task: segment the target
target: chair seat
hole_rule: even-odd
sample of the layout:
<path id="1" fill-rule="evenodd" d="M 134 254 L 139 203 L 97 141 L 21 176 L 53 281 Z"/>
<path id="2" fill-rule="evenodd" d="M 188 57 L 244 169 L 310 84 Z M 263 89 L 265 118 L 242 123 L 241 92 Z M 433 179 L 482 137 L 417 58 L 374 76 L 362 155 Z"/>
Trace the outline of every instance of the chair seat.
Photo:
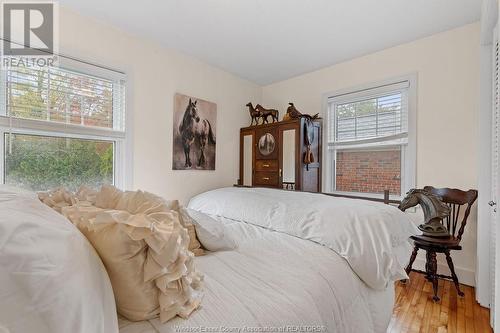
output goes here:
<path id="1" fill-rule="evenodd" d="M 432 249 L 451 250 L 460 250 L 463 248 L 459 244 L 461 240 L 453 236 L 445 237 L 433 237 L 421 235 L 411 236 L 411 238 L 414 242 L 415 246 L 425 249 L 432 248 Z"/>

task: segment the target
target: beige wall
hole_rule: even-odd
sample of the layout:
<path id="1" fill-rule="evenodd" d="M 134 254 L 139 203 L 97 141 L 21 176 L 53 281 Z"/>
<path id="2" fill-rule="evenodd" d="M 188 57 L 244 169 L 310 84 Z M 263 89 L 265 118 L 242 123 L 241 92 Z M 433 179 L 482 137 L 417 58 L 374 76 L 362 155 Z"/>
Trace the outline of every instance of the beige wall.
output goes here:
<path id="1" fill-rule="evenodd" d="M 127 75 L 127 109 L 129 120 L 133 119 L 132 125 L 133 161 L 133 188 L 147 190 L 169 198 L 178 198 L 185 202 L 193 195 L 209 189 L 234 184 L 238 178 L 239 162 L 239 128 L 248 125 L 249 117 L 244 105 L 249 101 L 259 102 L 261 98 L 261 87 L 174 51 L 163 48 L 154 43 L 127 34 L 108 25 L 80 15 L 66 9 L 61 9 L 60 35 L 61 53 L 124 71 Z M 217 150 L 215 171 L 172 171 L 172 130 L 174 95 L 178 92 L 217 103 Z"/>
<path id="2" fill-rule="evenodd" d="M 477 162 L 479 91 L 479 46 L 480 26 L 476 23 L 345 62 L 291 79 L 263 87 L 263 102 L 265 106 L 285 110 L 288 102 L 293 101 L 299 110 L 312 114 L 322 111 L 322 94 L 414 73 L 418 74 L 417 103 L 417 154 L 416 179 L 418 187 L 430 184 L 437 186 L 448 186 L 467 189 L 477 187 Z M 466 230 L 462 253 L 456 253 L 454 259 L 463 280 L 473 285 L 476 250 L 476 211 L 474 211 L 470 224 Z"/>

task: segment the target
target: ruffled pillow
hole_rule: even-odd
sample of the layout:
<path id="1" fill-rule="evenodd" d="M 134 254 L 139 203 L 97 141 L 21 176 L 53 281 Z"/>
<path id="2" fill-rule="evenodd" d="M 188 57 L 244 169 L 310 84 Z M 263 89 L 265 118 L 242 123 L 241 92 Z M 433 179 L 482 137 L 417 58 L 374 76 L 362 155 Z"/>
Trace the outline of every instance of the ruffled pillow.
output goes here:
<path id="1" fill-rule="evenodd" d="M 117 192 L 115 187 L 109 186 L 103 186 L 99 193 L 87 187 L 83 186 L 75 194 L 62 187 L 51 191 L 43 192 L 39 192 L 38 196 L 41 201 L 61 214 L 62 208 L 75 205 L 86 206 L 93 205 L 100 208 L 115 207 L 119 210 L 130 209 L 134 212 L 141 209 L 146 209 L 146 207 L 134 207 L 139 203 L 147 202 L 147 205 L 161 205 L 168 210 L 174 210 L 178 212 L 181 225 L 187 229 L 190 241 L 189 242 L 188 249 L 196 256 L 200 256 L 205 254 L 204 250 L 201 246 L 195 226 L 190 218 L 184 214 L 177 200 L 166 201 L 152 194 L 145 192 L 124 192 L 126 193 Z"/>
<path id="2" fill-rule="evenodd" d="M 187 249 L 190 241 L 187 229 L 182 225 L 178 212 L 179 206 L 178 201 L 167 201 L 147 192 L 123 192 L 111 186 L 104 186 L 98 194 L 87 190 L 79 192 L 73 196 L 61 189 L 55 192 L 39 196 L 41 200 L 60 212 L 76 225 L 89 240 L 99 254 L 107 269 L 113 288 L 119 313 L 128 319 L 136 321 L 154 318 L 159 314 L 161 322 L 165 322 L 177 315 L 186 319 L 199 305 L 202 297 L 201 287 L 202 277 L 194 268 L 193 254 Z"/>

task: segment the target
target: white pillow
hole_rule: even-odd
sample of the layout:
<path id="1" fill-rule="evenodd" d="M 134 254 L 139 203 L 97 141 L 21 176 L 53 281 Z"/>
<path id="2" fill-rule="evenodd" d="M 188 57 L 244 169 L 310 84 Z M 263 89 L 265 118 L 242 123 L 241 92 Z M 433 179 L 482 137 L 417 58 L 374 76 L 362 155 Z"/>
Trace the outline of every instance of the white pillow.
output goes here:
<path id="1" fill-rule="evenodd" d="M 195 226 L 197 236 L 204 248 L 210 251 L 217 251 L 232 250 L 237 248 L 236 242 L 225 233 L 223 225 L 219 222 L 204 213 L 187 208 L 182 208 L 182 215 L 187 214 L 192 222 Z"/>
<path id="2" fill-rule="evenodd" d="M 4 188 L 0 193 L 0 327 L 6 328 L 7 332 L 16 333 L 34 332 L 41 333 L 115 333 L 119 331 L 114 297 L 109 278 L 103 265 L 92 246 L 73 224 L 52 209 L 43 204 L 35 197 L 10 192 Z"/>

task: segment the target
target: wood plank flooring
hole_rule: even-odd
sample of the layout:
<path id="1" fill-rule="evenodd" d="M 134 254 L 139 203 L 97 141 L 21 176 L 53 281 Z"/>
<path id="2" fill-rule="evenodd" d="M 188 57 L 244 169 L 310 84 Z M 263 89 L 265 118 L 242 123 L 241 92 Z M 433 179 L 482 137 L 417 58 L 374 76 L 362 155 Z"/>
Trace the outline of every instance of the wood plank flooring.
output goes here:
<path id="1" fill-rule="evenodd" d="M 462 290 L 465 294 L 464 298 L 459 297 L 452 282 L 440 279 L 438 296 L 442 299 L 439 303 L 433 303 L 432 298 L 432 284 L 425 279 L 423 274 L 412 272 L 408 284 L 396 283 L 396 303 L 387 333 L 419 332 L 424 333 L 430 332 L 443 333 L 447 332 L 458 333 L 485 333 L 492 332 L 489 323 L 489 309 L 483 308 L 475 301 L 474 288 L 469 286 L 461 285 Z"/>

